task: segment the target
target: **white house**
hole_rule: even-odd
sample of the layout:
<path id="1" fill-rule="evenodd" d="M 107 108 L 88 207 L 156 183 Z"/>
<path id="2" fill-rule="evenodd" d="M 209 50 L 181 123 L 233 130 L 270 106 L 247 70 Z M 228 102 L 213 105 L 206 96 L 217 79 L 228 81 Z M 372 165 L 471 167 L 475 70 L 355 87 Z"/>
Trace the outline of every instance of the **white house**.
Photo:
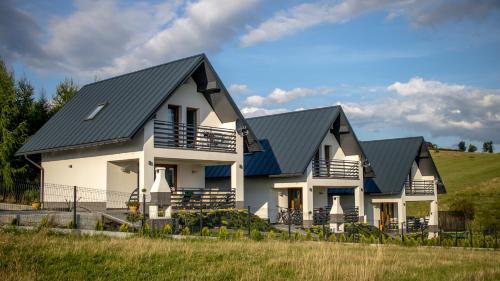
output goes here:
<path id="1" fill-rule="evenodd" d="M 230 188 L 236 189 L 236 206 L 243 206 L 244 197 L 243 162 L 244 150 L 253 151 L 260 148 L 242 115 L 205 55 L 201 54 L 89 84 L 85 86 L 16 153 L 29 158 L 33 154 L 41 154 L 41 166 L 45 190 L 42 199 L 46 202 L 61 201 L 60 194 L 50 194 L 50 187 L 54 185 L 76 186 L 109 191 L 101 196 L 109 196 L 110 191 L 131 194 L 134 190 L 145 188 L 149 191 L 154 181 L 155 167 L 165 167 L 167 181 L 172 189 L 205 188 L 205 166 L 216 165 L 230 165 Z M 106 198 L 93 198 L 103 204 L 110 201 Z"/>
<path id="2" fill-rule="evenodd" d="M 278 220 L 280 209 L 285 208 L 297 209 L 301 211 L 304 225 L 309 227 L 313 222 L 313 211 L 318 208 L 324 208 L 330 205 L 328 194 L 329 189 L 347 189 L 353 192 L 353 205 L 357 210 L 360 221 L 366 221 L 363 184 L 365 177 L 373 175 L 361 146 L 341 107 L 328 107 L 246 119 L 249 125 L 259 139 L 263 148 L 261 152 L 249 153 L 245 154 L 245 204 L 251 207 L 252 212 L 263 218 L 274 222 Z M 228 186 L 229 167 L 208 167 L 207 172 L 207 186 Z"/>

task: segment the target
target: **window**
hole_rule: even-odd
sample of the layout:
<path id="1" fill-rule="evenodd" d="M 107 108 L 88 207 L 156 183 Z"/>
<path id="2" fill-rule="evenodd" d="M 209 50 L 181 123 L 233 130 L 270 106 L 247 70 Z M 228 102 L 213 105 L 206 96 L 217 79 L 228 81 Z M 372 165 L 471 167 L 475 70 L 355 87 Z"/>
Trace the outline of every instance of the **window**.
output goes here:
<path id="1" fill-rule="evenodd" d="M 104 108 L 106 104 L 104 103 L 100 104 L 88 115 L 88 117 L 84 120 L 90 120 L 94 119 L 97 114 Z"/>

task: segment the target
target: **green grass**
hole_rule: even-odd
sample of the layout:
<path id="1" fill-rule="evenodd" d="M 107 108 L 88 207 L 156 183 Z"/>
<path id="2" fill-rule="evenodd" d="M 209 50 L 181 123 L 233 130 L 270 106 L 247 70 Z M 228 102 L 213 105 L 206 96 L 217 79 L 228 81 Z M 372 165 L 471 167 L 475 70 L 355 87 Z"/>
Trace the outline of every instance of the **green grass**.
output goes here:
<path id="1" fill-rule="evenodd" d="M 448 210 L 453 201 L 459 197 L 469 197 L 475 204 L 478 209 L 496 207 L 500 206 L 500 154 L 455 152 L 453 151 L 441 151 L 437 153 L 432 151 L 432 156 L 444 182 L 446 187 L 447 193 L 438 195 L 439 206 L 441 210 Z M 408 210 L 408 215 L 427 215 L 429 210 L 428 204 L 414 203 L 410 203 Z"/>
<path id="2" fill-rule="evenodd" d="M 322 242 L 300 242 L 266 241 L 256 242 L 248 240 L 227 241 L 217 240 L 212 241 L 202 240 L 198 241 L 134 238 L 124 240 L 100 237 L 86 237 L 57 235 L 46 233 L 0 231 L 0 280 L 215 280 L 388 280 L 500 280 L 500 251 L 388 246 L 380 247 Z"/>

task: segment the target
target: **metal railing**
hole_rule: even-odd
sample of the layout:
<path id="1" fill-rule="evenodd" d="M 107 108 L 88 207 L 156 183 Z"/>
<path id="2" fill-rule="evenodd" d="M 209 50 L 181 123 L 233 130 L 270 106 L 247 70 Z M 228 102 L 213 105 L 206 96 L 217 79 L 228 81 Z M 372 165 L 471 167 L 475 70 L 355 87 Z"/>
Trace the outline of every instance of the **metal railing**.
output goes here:
<path id="1" fill-rule="evenodd" d="M 202 126 L 192 126 L 182 123 L 169 122 L 158 120 L 154 120 L 154 146 L 158 148 L 177 148 L 197 150 L 236 153 L 236 131 L 231 129 Z"/>
<path id="2" fill-rule="evenodd" d="M 328 224 L 330 221 L 330 214 L 331 206 L 325 206 L 327 207 L 317 208 L 313 209 L 313 224 L 318 225 Z M 343 210 L 344 214 L 344 222 L 347 223 L 355 223 L 359 222 L 359 209 L 356 207 L 352 208 L 347 208 Z"/>
<path id="3" fill-rule="evenodd" d="M 184 188 L 171 192 L 171 204 L 174 209 L 189 209 L 193 210 L 206 209 L 226 209 L 235 208 L 236 194 L 234 189 L 228 190 L 213 188 Z"/>
<path id="4" fill-rule="evenodd" d="M 406 195 L 433 195 L 434 193 L 434 181 L 432 180 L 414 180 L 410 181 L 406 181 L 404 187 L 405 185 L 405 191 Z"/>
<path id="5" fill-rule="evenodd" d="M 279 207 L 278 213 L 277 216 L 277 222 L 281 224 L 301 226 L 303 223 L 303 213 L 301 209 L 295 208 L 287 208 Z"/>
<path id="6" fill-rule="evenodd" d="M 327 178 L 350 179 L 359 179 L 359 161 L 351 160 L 344 160 L 332 159 L 328 160 L 322 159 L 315 159 L 312 161 L 313 177 L 320 178 Z"/>

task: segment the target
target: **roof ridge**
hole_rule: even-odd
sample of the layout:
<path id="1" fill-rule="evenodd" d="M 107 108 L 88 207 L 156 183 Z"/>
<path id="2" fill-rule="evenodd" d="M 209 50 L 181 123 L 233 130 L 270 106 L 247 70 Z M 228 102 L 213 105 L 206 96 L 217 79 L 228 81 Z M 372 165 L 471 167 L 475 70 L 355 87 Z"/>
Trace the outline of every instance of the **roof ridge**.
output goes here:
<path id="1" fill-rule="evenodd" d="M 364 141 L 360 141 L 361 143 L 374 142 L 392 141 L 401 140 L 418 139 L 426 140 L 425 139 L 423 136 L 413 136 L 411 137 L 402 137 L 396 138 L 380 139 Z"/>
<path id="2" fill-rule="evenodd" d="M 247 120 L 252 119 L 256 119 L 260 118 L 271 117 L 289 114 L 298 113 L 302 113 L 308 111 L 322 110 L 325 109 L 341 108 L 341 106 L 340 105 L 336 105 L 334 106 L 330 106 L 313 108 L 301 110 L 297 110 L 293 111 L 285 112 L 274 114 L 259 116 L 254 117 L 246 118 Z"/>
<path id="3" fill-rule="evenodd" d="M 82 86 L 82 88 L 88 86 L 111 80 L 133 74 L 144 71 L 149 70 L 160 67 L 170 64 L 190 59 L 197 57 L 203 57 L 206 55 L 203 53 L 199 53 L 201 54 L 198 54 L 170 61 L 157 65 L 152 66 L 140 69 L 134 71 L 121 74 L 114 76 L 101 80 L 89 83 Z"/>

